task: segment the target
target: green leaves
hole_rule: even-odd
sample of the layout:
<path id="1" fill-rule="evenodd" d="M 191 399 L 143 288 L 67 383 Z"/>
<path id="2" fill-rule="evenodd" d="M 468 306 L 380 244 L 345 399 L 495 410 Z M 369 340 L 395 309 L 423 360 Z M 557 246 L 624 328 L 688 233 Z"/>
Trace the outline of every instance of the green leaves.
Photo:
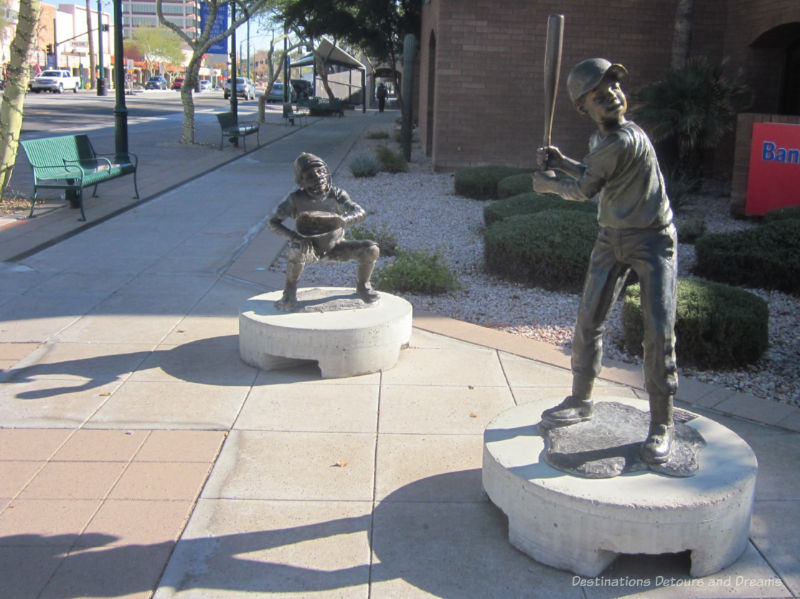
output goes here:
<path id="1" fill-rule="evenodd" d="M 703 149 L 715 147 L 724 135 L 734 129 L 736 113 L 746 108 L 750 101 L 750 93 L 738 74 L 732 77 L 725 75 L 725 61 L 713 65 L 706 57 L 695 57 L 689 60 L 685 68 L 678 70 L 670 70 L 664 79 L 645 86 L 632 94 L 635 104 L 632 109 L 633 117 L 647 127 L 654 142 L 673 140 L 677 143 L 679 168 L 690 171 L 699 164 Z"/>

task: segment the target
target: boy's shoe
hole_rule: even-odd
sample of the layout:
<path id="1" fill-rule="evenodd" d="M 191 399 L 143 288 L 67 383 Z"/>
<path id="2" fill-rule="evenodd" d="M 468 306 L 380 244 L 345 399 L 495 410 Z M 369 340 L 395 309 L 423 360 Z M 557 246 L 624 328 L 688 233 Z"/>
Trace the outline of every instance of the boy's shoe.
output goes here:
<path id="1" fill-rule="evenodd" d="M 294 310 L 297 306 L 297 302 L 296 291 L 290 290 L 284 290 L 283 294 L 280 300 L 275 301 L 274 305 L 276 309 L 286 312 L 290 312 Z"/>
<path id="2" fill-rule="evenodd" d="M 668 461 L 674 434 L 674 426 L 670 425 L 651 423 L 648 435 L 641 448 L 641 457 L 644 462 L 657 465 L 662 464 Z"/>
<path id="3" fill-rule="evenodd" d="M 593 412 L 593 401 L 590 399 L 584 400 L 575 398 L 574 396 L 567 396 L 561 403 L 554 407 L 546 410 L 541 414 L 542 423 L 546 428 L 566 426 L 585 421 L 591 420 Z"/>
<path id="4" fill-rule="evenodd" d="M 358 283 L 356 289 L 357 294 L 361 300 L 367 303 L 372 303 L 377 302 L 380 296 L 378 292 L 374 291 L 369 283 Z"/>

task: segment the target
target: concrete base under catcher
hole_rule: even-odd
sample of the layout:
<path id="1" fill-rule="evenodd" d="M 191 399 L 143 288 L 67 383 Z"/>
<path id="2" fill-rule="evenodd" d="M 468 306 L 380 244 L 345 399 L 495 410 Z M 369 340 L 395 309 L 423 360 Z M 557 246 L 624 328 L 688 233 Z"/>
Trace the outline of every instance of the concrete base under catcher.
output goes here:
<path id="1" fill-rule="evenodd" d="M 700 416 L 688 423 L 703 436 L 707 444 L 701 453 L 699 473 L 689 478 L 675 478 L 652 472 L 645 472 L 604 479 L 587 479 L 566 474 L 549 466 L 543 459 L 544 440 L 537 427 L 543 407 L 540 402 L 518 406 L 500 414 L 485 428 L 482 477 L 484 489 L 491 500 L 508 516 L 510 543 L 539 562 L 587 577 L 596 577 L 620 554 L 658 554 L 691 551 L 691 576 L 698 577 L 712 574 L 735 562 L 747 546 L 757 470 L 756 458 L 749 446 L 733 432 L 719 424 Z M 614 401 L 647 410 L 647 402 L 615 397 Z"/>
<path id="2" fill-rule="evenodd" d="M 303 361 L 316 361 L 324 378 L 347 377 L 390 369 L 396 364 L 401 348 L 409 343 L 412 327 L 412 305 L 403 299 L 386 293 L 380 293 L 380 300 L 373 304 L 366 304 L 357 297 L 353 288 L 304 288 L 298 290 L 298 306 L 294 312 L 285 312 L 275 308 L 275 302 L 282 297 L 281 290 L 249 298 L 239 315 L 239 341 L 241 358 L 247 363 L 264 370 L 270 370 L 289 367 Z"/>

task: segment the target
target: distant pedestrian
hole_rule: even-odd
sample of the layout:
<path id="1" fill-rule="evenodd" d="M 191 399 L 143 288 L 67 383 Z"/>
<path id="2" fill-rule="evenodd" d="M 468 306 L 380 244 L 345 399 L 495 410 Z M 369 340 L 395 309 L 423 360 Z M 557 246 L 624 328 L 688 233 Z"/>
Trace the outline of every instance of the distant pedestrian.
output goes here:
<path id="1" fill-rule="evenodd" d="M 377 89 L 376 96 L 378 100 L 379 106 L 379 112 L 384 112 L 385 105 L 387 96 L 388 96 L 388 91 L 386 87 L 383 83 L 380 83 Z"/>

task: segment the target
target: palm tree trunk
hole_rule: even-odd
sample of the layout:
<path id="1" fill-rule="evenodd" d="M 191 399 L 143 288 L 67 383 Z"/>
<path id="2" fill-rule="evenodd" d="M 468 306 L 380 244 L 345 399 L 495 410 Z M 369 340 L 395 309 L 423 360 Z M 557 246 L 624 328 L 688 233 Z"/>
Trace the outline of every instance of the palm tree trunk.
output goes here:
<path id="1" fill-rule="evenodd" d="M 17 28 L 11 46 L 7 85 L 4 91 L 0 108 L 0 193 L 4 193 L 10 181 L 16 161 L 23 118 L 24 99 L 27 92 L 30 73 L 27 59 L 34 47 L 35 41 L 34 33 L 38 23 L 41 9 L 40 0 L 20 0 Z"/>
<path id="2" fill-rule="evenodd" d="M 89 70 L 89 77 L 88 77 L 91 89 L 95 89 L 95 60 L 93 34 L 91 33 L 92 29 L 92 23 L 90 5 L 90 0 L 86 0 L 86 9 L 87 29 L 88 45 L 89 63 L 90 61 Z M 100 35 L 102 35 L 101 31 Z"/>
<path id="3" fill-rule="evenodd" d="M 677 0 L 674 24 L 674 32 L 671 51 L 670 68 L 673 70 L 682 70 L 686 65 L 690 50 L 693 19 L 693 12 L 694 0 Z"/>

